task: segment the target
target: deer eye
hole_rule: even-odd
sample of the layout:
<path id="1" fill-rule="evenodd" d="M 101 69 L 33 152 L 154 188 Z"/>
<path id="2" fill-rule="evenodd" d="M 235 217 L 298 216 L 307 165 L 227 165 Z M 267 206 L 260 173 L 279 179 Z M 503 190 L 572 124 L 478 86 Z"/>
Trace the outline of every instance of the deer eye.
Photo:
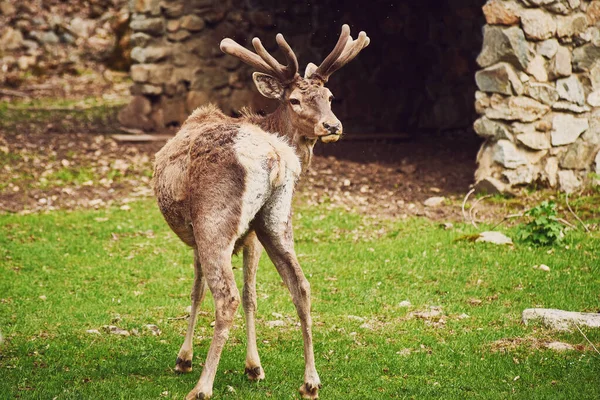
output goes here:
<path id="1" fill-rule="evenodd" d="M 329 97 L 329 102 L 332 102 L 334 98 L 333 94 L 332 96 L 331 94 Z"/>
<path id="2" fill-rule="evenodd" d="M 295 98 L 290 98 L 289 100 L 290 104 L 295 105 L 300 105 L 300 100 L 299 100 Z"/>

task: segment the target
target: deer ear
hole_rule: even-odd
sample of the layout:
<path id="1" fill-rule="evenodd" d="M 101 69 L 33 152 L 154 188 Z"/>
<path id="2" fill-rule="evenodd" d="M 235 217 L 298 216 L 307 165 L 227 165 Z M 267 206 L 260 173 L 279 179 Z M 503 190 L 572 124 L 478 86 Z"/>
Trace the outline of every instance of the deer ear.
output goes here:
<path id="1" fill-rule="evenodd" d="M 306 67 L 304 77 L 305 79 L 309 79 L 311 77 L 318 67 L 313 63 L 309 63 Z"/>
<path id="2" fill-rule="evenodd" d="M 252 76 L 255 84 L 259 92 L 264 96 L 268 98 L 277 99 L 282 99 L 284 92 L 284 87 L 279 80 L 267 74 L 262 73 L 258 72 L 254 72 Z"/>

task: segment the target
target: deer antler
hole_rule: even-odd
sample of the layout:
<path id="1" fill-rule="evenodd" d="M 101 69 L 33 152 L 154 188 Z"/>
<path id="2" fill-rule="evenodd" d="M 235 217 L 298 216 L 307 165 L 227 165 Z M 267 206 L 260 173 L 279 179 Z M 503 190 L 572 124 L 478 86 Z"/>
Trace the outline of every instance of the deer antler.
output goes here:
<path id="1" fill-rule="evenodd" d="M 332 51 L 315 71 L 313 75 L 316 75 L 326 82 L 331 74 L 336 71 L 356 57 L 360 51 L 366 47 L 371 41 L 364 31 L 360 32 L 357 38 L 354 41 L 350 35 L 350 29 L 348 25 L 344 23 L 340 36 L 336 45 Z"/>
<path id="2" fill-rule="evenodd" d="M 277 44 L 284 54 L 288 63 L 287 66 L 281 64 L 272 56 L 268 52 L 262 44 L 259 38 L 255 37 L 252 41 L 253 46 L 256 52 L 255 53 L 243 47 L 230 38 L 223 39 L 220 44 L 220 49 L 225 53 L 236 57 L 259 71 L 273 76 L 285 84 L 292 82 L 298 74 L 298 61 L 293 51 L 280 32 L 276 37 Z"/>

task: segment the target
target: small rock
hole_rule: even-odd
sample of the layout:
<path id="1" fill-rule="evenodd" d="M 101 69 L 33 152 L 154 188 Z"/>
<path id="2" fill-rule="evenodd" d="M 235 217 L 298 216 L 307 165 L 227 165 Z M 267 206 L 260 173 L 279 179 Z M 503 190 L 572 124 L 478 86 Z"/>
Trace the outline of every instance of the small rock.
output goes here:
<path id="1" fill-rule="evenodd" d="M 552 39 L 545 40 L 537 45 L 537 52 L 548 59 L 550 59 L 555 56 L 558 50 L 559 44 L 556 39 L 552 38 Z"/>
<path id="2" fill-rule="evenodd" d="M 549 149 L 551 146 L 550 142 L 546 134 L 540 133 L 529 132 L 521 135 L 516 136 L 517 140 L 529 148 L 535 150 L 540 150 Z"/>
<path id="3" fill-rule="evenodd" d="M 553 16 L 539 9 L 526 9 L 521 14 L 521 23 L 526 36 L 530 39 L 537 40 L 544 40 L 553 37 L 557 27 L 555 20 Z"/>
<path id="4" fill-rule="evenodd" d="M 522 96 L 511 96 L 497 103 L 491 105 L 491 107 L 485 110 L 486 117 L 493 119 L 510 120 L 512 121 L 516 120 L 524 122 L 531 122 L 539 119 L 549 111 L 550 107 L 528 97 Z"/>
<path id="5" fill-rule="evenodd" d="M 39 299 L 43 300 L 41 301 L 45 301 L 47 300 L 47 296 L 43 295 L 42 295 L 38 297 L 40 298 Z"/>
<path id="6" fill-rule="evenodd" d="M 600 47 L 597 47 L 592 44 L 586 44 L 585 46 L 578 47 L 573 50 L 573 58 L 572 63 L 575 70 L 580 71 L 589 71 L 595 63 L 600 57 Z"/>
<path id="7" fill-rule="evenodd" d="M 570 344 L 562 342 L 556 341 L 545 344 L 548 349 L 556 351 L 561 352 L 572 350 L 574 350 L 574 347 Z"/>
<path id="8" fill-rule="evenodd" d="M 412 306 L 411 302 L 407 300 L 406 300 L 399 302 L 399 307 L 405 308 L 410 307 Z"/>
<path id="9" fill-rule="evenodd" d="M 581 118 L 575 117 L 569 114 L 558 113 L 554 115 L 552 124 L 553 126 L 551 133 L 551 141 L 553 146 L 559 146 L 572 143 L 585 131 L 587 130 L 589 126 L 587 118 Z"/>
<path id="10" fill-rule="evenodd" d="M 554 110 L 561 111 L 568 111 L 579 114 L 590 111 L 592 109 L 586 105 L 580 105 L 566 101 L 557 101 L 552 105 L 552 109 Z"/>
<path id="11" fill-rule="evenodd" d="M 546 62 L 544 58 L 540 55 L 536 55 L 530 62 L 527 67 L 526 71 L 535 78 L 536 81 L 541 82 L 548 82 L 548 73 L 546 69 Z"/>
<path id="12" fill-rule="evenodd" d="M 17 10 L 15 6 L 8 1 L 4 1 L 0 3 L 0 13 L 5 16 L 9 17 L 15 14 Z"/>
<path id="13" fill-rule="evenodd" d="M 487 23 L 491 25 L 516 25 L 519 21 L 519 16 L 516 8 L 513 3 L 497 0 L 493 0 L 487 2 L 482 9 Z"/>
<path id="14" fill-rule="evenodd" d="M 561 38 L 566 37 L 571 37 L 575 36 L 584 32 L 588 26 L 586 15 L 582 13 L 576 13 L 571 15 L 562 17 L 556 17 L 556 32 L 557 36 Z"/>
<path id="15" fill-rule="evenodd" d="M 484 116 L 474 121 L 473 128 L 478 135 L 485 138 L 489 138 L 495 140 L 505 139 L 512 140 L 512 135 L 509 131 L 508 127 L 503 123 L 498 121 L 492 120 Z"/>
<path id="16" fill-rule="evenodd" d="M 442 315 L 442 307 L 436 306 L 430 306 L 428 311 L 426 311 L 412 312 L 411 315 L 417 318 L 428 320 L 443 316 Z"/>
<path id="17" fill-rule="evenodd" d="M 184 16 L 181 20 L 181 27 L 190 31 L 196 32 L 201 30 L 205 27 L 205 23 L 203 19 L 196 15 L 192 14 Z"/>
<path id="18" fill-rule="evenodd" d="M 544 264 L 540 264 L 539 266 L 537 265 L 532 266 L 534 267 L 532 268 L 537 269 L 547 272 L 549 272 L 551 268 Z"/>
<path id="19" fill-rule="evenodd" d="M 572 71 L 572 61 L 571 52 L 567 47 L 559 46 L 557 51 L 555 55 L 549 64 L 548 69 L 550 79 L 555 79 L 559 77 L 563 77 L 571 75 Z"/>
<path id="20" fill-rule="evenodd" d="M 570 170 L 562 170 L 558 172 L 558 182 L 560 190 L 566 193 L 571 193 L 578 189 L 582 184 L 578 177 L 575 175 L 574 171 Z"/>
<path id="21" fill-rule="evenodd" d="M 563 99 L 577 104 L 582 106 L 585 105 L 585 92 L 582 84 L 579 79 L 576 75 L 571 75 L 570 77 L 562 79 L 557 80 L 556 85 L 557 90 L 559 97 Z"/>
<path id="22" fill-rule="evenodd" d="M 512 169 L 516 168 L 521 165 L 526 165 L 528 162 L 526 158 L 519 152 L 512 142 L 505 140 L 499 140 L 496 144 L 493 149 L 493 160 L 507 168 Z"/>
<path id="23" fill-rule="evenodd" d="M 600 107 L 600 90 L 596 90 L 588 95 L 587 99 L 587 103 L 592 106 L 595 107 Z"/>
<path id="24" fill-rule="evenodd" d="M 481 67 L 487 67 L 501 61 L 506 61 L 523 70 L 526 69 L 532 57 L 532 52 L 523 32 L 518 26 L 514 26 L 504 29 L 497 26 L 492 26 L 486 25 L 484 28 L 484 37 L 482 49 L 476 60 Z"/>
<path id="25" fill-rule="evenodd" d="M 110 334 L 118 335 L 123 336 L 130 336 L 130 333 L 126 330 L 116 327 L 118 326 L 111 325 L 107 325 L 109 326 L 103 326 L 103 329 L 109 333 Z"/>
<path id="26" fill-rule="evenodd" d="M 480 91 L 498 93 L 509 95 L 515 94 L 519 95 L 523 93 L 523 86 L 513 67 L 509 63 L 501 62 L 476 72 L 475 79 L 477 85 Z"/>
<path id="27" fill-rule="evenodd" d="M 482 232 L 476 240 L 476 242 L 482 242 L 491 243 L 499 245 L 513 245 L 512 239 L 507 236 L 499 232 L 493 231 L 485 231 L 487 232 Z"/>
<path id="28" fill-rule="evenodd" d="M 437 207 L 443 204 L 446 199 L 442 196 L 434 196 L 436 197 L 431 197 L 425 200 L 423 203 L 426 207 Z"/>
<path id="29" fill-rule="evenodd" d="M 89 329 L 91 330 L 86 330 L 86 333 L 91 334 L 101 334 L 101 332 L 99 330 L 95 329 Z"/>
<path id="30" fill-rule="evenodd" d="M 524 89 L 524 94 L 532 98 L 545 104 L 550 105 L 559 98 L 555 88 L 552 84 L 546 83 L 537 82 L 528 80 L 525 84 Z"/>
<path id="31" fill-rule="evenodd" d="M 541 321 L 544 326 L 560 331 L 570 331 L 575 324 L 591 328 L 600 328 L 600 313 L 593 313 L 573 312 L 554 309 L 532 308 L 530 309 L 525 309 L 522 314 L 523 323 L 526 325 L 532 321 Z"/>
<path id="32" fill-rule="evenodd" d="M 158 327 L 157 325 L 151 324 L 146 324 L 144 327 L 150 331 L 154 336 L 160 336 L 162 332 L 161 331 Z"/>
<path id="33" fill-rule="evenodd" d="M 463 313 L 461 314 L 457 317 L 460 320 L 462 320 L 470 318 L 469 314 Z"/>
<path id="34" fill-rule="evenodd" d="M 477 193 L 496 194 L 500 194 L 507 193 L 508 189 L 507 185 L 498 179 L 491 177 L 486 177 L 477 181 L 474 187 Z"/>

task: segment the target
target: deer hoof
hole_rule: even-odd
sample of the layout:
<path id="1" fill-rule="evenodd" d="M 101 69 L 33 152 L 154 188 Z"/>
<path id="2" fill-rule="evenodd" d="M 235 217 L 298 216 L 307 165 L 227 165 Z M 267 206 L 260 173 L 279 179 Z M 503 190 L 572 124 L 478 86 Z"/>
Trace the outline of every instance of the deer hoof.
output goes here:
<path id="1" fill-rule="evenodd" d="M 185 400 L 198 400 L 196 399 L 204 400 L 211 399 L 209 398 L 213 395 L 202 392 L 197 392 L 196 390 L 192 390 L 186 397 Z"/>
<path id="2" fill-rule="evenodd" d="M 265 375 L 263 370 L 261 366 L 258 366 L 254 367 L 246 367 L 245 370 L 245 374 L 247 375 L 248 379 L 255 381 L 263 380 L 265 379 Z"/>
<path id="3" fill-rule="evenodd" d="M 317 383 L 307 382 L 301 386 L 299 390 L 302 396 L 302 398 L 307 399 L 318 399 L 318 390 L 322 387 L 321 383 Z"/>
<path id="4" fill-rule="evenodd" d="M 192 360 L 184 360 L 178 357 L 177 356 L 175 370 L 178 373 L 188 373 L 192 371 Z"/>

